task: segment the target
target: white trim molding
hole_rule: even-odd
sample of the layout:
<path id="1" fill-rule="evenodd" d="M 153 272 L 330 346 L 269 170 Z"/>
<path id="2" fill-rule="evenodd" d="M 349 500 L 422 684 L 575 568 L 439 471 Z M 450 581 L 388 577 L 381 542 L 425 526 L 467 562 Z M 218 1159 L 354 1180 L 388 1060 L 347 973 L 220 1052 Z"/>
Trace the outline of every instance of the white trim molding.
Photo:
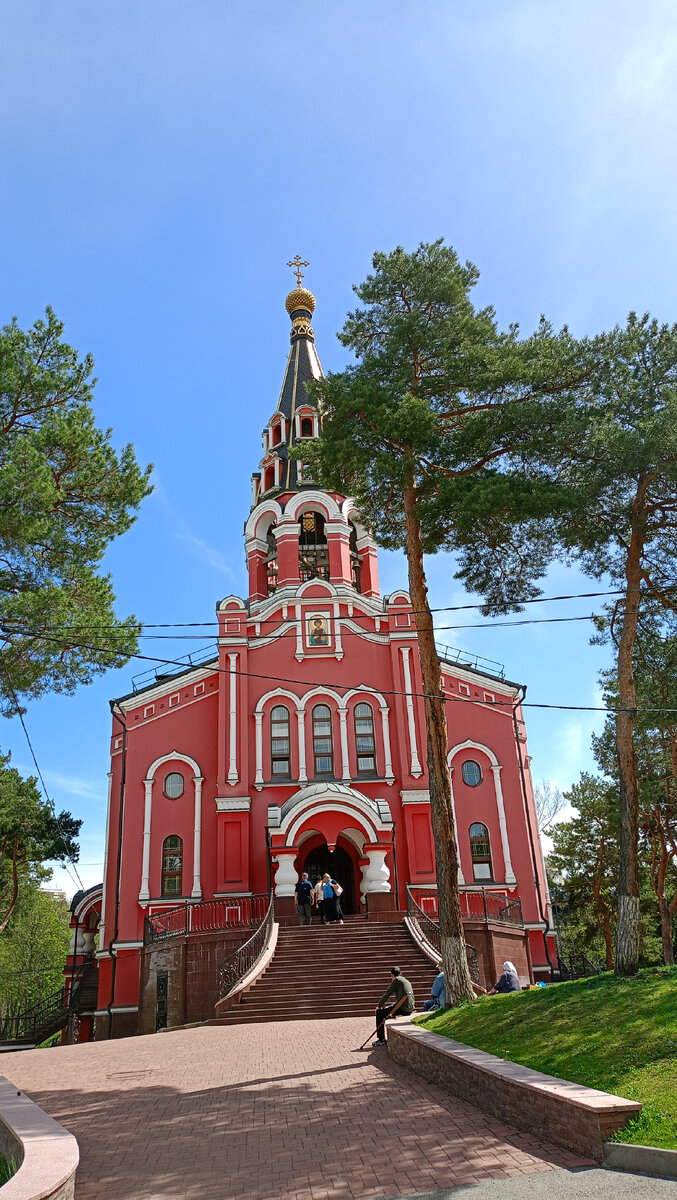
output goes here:
<path id="1" fill-rule="evenodd" d="M 409 659 L 412 647 L 406 646 L 400 646 L 405 685 L 408 730 L 410 745 L 410 773 L 415 779 L 423 774 L 418 755 L 417 737 L 416 733 L 411 674 Z"/>

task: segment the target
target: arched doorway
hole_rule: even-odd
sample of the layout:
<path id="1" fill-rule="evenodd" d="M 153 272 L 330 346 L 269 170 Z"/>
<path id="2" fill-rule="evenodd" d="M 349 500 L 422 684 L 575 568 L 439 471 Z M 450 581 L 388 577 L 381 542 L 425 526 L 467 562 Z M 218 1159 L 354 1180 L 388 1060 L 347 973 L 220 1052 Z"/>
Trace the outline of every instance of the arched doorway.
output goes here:
<path id="1" fill-rule="evenodd" d="M 331 852 L 326 842 L 320 844 L 309 850 L 301 866 L 301 872 L 307 872 L 313 885 L 323 874 L 328 873 L 342 886 L 341 907 L 345 914 L 351 914 L 356 912 L 355 901 L 355 869 L 353 860 L 347 850 L 338 844 Z"/>

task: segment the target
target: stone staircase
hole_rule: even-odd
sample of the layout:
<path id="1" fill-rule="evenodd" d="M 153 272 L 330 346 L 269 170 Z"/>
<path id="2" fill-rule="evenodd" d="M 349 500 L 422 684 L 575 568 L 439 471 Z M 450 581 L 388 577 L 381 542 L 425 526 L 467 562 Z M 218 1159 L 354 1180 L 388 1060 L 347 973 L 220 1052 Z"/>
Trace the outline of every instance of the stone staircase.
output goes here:
<path id="1" fill-rule="evenodd" d="M 243 1001 L 210 1023 L 225 1024 L 320 1019 L 370 1015 L 391 981 L 390 967 L 396 964 L 411 982 L 419 1011 L 428 997 L 436 973 L 435 966 L 416 946 L 403 922 L 384 923 L 348 918 L 343 926 L 338 925 L 280 928 L 275 956 L 266 971 L 245 995 Z"/>

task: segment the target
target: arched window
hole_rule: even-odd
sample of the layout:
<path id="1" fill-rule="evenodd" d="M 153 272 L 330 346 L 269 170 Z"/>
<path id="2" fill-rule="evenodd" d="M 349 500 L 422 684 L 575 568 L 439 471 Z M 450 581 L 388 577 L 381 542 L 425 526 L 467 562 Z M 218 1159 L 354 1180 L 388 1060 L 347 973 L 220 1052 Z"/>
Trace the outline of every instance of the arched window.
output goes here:
<path id="1" fill-rule="evenodd" d="M 275 470 L 274 466 L 269 466 L 265 468 L 264 477 L 264 491 L 266 492 L 273 488 L 275 481 Z"/>
<path id="2" fill-rule="evenodd" d="M 299 543 L 299 568 L 300 578 L 302 582 L 315 578 L 329 579 L 329 558 L 324 515 L 313 511 L 302 513 L 300 520 Z"/>
<path id="3" fill-rule="evenodd" d="M 171 772 L 166 777 L 164 783 L 164 794 L 167 798 L 174 799 L 178 798 L 184 793 L 184 780 L 182 774 L 175 772 Z"/>
<path id="4" fill-rule="evenodd" d="M 360 562 L 357 541 L 357 532 L 356 528 L 352 522 L 350 522 L 350 536 L 349 541 L 351 569 L 351 580 L 352 584 L 359 593 L 361 591 L 360 580 Z"/>
<path id="5" fill-rule="evenodd" d="M 267 545 L 267 552 L 265 561 L 267 582 L 267 589 L 269 595 L 276 591 L 278 584 L 278 574 L 277 545 L 275 533 L 275 523 L 273 522 L 269 528 L 266 535 Z"/>
<path id="6" fill-rule="evenodd" d="M 312 712 L 314 765 L 314 777 L 333 777 L 333 748 L 331 712 L 328 706 L 322 704 L 315 706 Z"/>
<path id="7" fill-rule="evenodd" d="M 274 426 L 272 430 L 272 434 L 271 445 L 274 446 L 280 443 L 282 438 L 281 427 L 280 422 Z"/>
<path id="8" fill-rule="evenodd" d="M 373 712 L 371 705 L 367 703 L 360 703 L 355 707 L 354 714 L 355 736 L 357 756 L 357 769 L 359 775 L 372 775 L 376 773 L 376 763 Z"/>
<path id="9" fill-rule="evenodd" d="M 493 876 L 491 862 L 489 831 L 485 825 L 480 823 L 473 823 L 469 829 L 470 838 L 471 856 L 473 867 L 474 881 L 492 880 Z"/>
<path id="10" fill-rule="evenodd" d="M 279 704 L 272 709 L 270 718 L 271 740 L 271 776 L 273 780 L 282 778 L 289 779 L 291 774 L 290 765 L 290 724 L 288 708 Z"/>
<path id="11" fill-rule="evenodd" d="M 182 875 L 183 843 L 181 838 L 176 835 L 170 835 L 163 841 L 162 859 L 161 896 L 174 896 L 181 895 L 182 889 Z"/>
<path id="12" fill-rule="evenodd" d="M 300 436 L 303 438 L 309 438 L 313 437 L 313 421 L 311 417 L 302 417 L 300 425 L 301 429 Z"/>
<path id="13" fill-rule="evenodd" d="M 462 779 L 465 784 L 472 787 L 478 786 L 482 781 L 482 774 L 480 766 L 475 760 L 466 760 L 462 765 Z"/>

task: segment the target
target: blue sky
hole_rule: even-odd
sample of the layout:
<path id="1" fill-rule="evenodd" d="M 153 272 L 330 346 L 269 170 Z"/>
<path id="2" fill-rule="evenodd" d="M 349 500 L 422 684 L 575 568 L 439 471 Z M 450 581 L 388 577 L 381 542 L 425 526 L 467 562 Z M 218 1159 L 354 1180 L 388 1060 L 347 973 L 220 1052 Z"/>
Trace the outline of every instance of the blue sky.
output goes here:
<path id="1" fill-rule="evenodd" d="M 119 446 L 132 440 L 141 463 L 155 463 L 155 488 L 132 531 L 110 549 L 106 565 L 115 578 L 119 612 L 151 622 L 211 621 L 217 599 L 245 587 L 242 527 L 250 502 L 250 476 L 260 457 L 260 430 L 275 406 L 287 352 L 289 324 L 282 302 L 294 280 L 284 263 L 297 253 L 311 262 L 305 279 L 318 299 L 314 325 L 322 366 L 339 370 L 346 358 L 335 337 L 374 252 L 443 236 L 482 270 L 477 302 L 494 304 L 502 324 L 516 319 L 527 332 L 541 313 L 583 335 L 615 324 L 632 308 L 674 321 L 677 69 L 677 9 L 669 0 L 459 3 L 454 0 L 344 0 L 334 3 L 204 0 L 3 0 L 0 48 L 1 202 L 0 316 L 29 326 L 49 303 L 66 323 L 67 340 L 97 360 L 96 412 Z M 110 697 L 124 693 L 141 663 L 110 674 L 71 697 L 50 697 L 30 706 L 26 722 L 54 802 L 84 818 L 80 874 L 87 886 L 101 877 Z M 594 705 L 604 651 L 588 646 L 589 626 L 584 623 L 446 631 L 446 641 L 504 663 L 508 677 L 527 683 L 531 702 Z M 534 773 L 567 787 L 590 762 L 589 737 L 599 715 L 532 709 L 528 716 Z M 432 601 L 438 606 L 465 602 L 449 558 L 429 562 Z M 547 594 L 594 590 L 593 582 L 557 566 L 545 583 Z M 31 765 L 19 724 L 4 722 L 0 743 L 27 772 Z M 403 558 L 381 554 L 381 577 L 386 592 L 406 583 Z M 174 656 L 202 643 L 145 642 L 143 652 Z M 589 613 L 591 601 L 543 606 L 539 616 Z M 54 880 L 72 892 L 72 882 L 59 870 Z"/>

